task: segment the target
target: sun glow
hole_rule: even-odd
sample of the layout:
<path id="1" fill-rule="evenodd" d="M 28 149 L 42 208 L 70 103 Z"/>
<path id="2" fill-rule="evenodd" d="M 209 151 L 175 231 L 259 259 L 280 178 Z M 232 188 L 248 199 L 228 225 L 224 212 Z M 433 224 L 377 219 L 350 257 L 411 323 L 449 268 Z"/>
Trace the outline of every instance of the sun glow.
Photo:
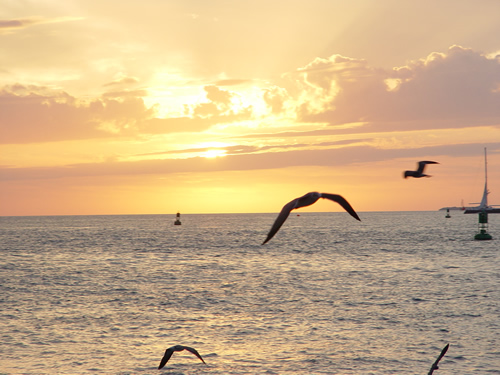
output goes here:
<path id="1" fill-rule="evenodd" d="M 222 149 L 210 149 L 201 154 L 202 157 L 209 158 L 214 158 L 219 157 L 226 156 L 227 151 Z"/>

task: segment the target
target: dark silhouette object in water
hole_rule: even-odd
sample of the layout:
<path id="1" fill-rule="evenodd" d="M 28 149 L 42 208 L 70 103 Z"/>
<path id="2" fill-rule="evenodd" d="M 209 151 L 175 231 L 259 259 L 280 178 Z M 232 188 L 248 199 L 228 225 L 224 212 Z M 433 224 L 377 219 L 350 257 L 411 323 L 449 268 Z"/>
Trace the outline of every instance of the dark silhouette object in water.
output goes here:
<path id="1" fill-rule="evenodd" d="M 434 371 L 439 369 L 438 365 L 439 361 L 443 358 L 447 351 L 449 347 L 449 344 L 447 344 L 442 350 L 439 356 L 436 360 L 432 365 L 430 370 L 428 373 L 428 375 L 432 375 Z"/>
<path id="2" fill-rule="evenodd" d="M 316 202 L 319 198 L 323 198 L 331 200 L 339 204 L 352 216 L 359 221 L 360 219 L 357 214 L 348 202 L 343 197 L 339 195 L 326 193 L 310 192 L 301 197 L 295 199 L 286 204 L 282 209 L 268 234 L 266 240 L 261 244 L 263 245 L 266 243 L 275 235 L 286 220 L 292 210 L 311 205 Z"/>
<path id="3" fill-rule="evenodd" d="M 201 356 L 197 351 L 197 350 L 191 347 L 180 345 L 176 345 L 169 348 L 167 348 L 158 368 L 159 369 L 163 368 L 175 351 L 176 352 L 186 350 L 190 352 L 199 358 L 202 362 L 206 364 L 202 357 Z"/>
<path id="4" fill-rule="evenodd" d="M 174 223 L 174 225 L 181 225 L 180 216 L 180 215 L 179 211 L 176 215 L 176 219 Z"/>
<path id="5" fill-rule="evenodd" d="M 404 172 L 404 178 L 411 177 L 417 178 L 426 177 L 432 177 L 429 175 L 427 175 L 423 173 L 425 168 L 427 164 L 439 164 L 438 162 L 432 161 L 422 161 L 418 162 L 418 169 L 415 171 L 410 171 L 408 170 Z"/>

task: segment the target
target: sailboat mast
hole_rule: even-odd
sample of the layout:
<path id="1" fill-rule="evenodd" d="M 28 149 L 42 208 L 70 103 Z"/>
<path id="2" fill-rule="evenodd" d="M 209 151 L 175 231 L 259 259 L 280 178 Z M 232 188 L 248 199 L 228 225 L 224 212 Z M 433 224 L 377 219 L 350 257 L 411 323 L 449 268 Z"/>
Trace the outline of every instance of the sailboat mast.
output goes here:
<path id="1" fill-rule="evenodd" d="M 485 176 L 485 182 L 483 194 L 481 201 L 478 206 L 469 208 L 464 211 L 465 214 L 476 213 L 484 211 L 488 213 L 500 213 L 500 209 L 492 206 L 488 205 L 488 199 L 489 191 L 487 185 L 487 149 L 485 146 L 484 150 L 484 154 Z"/>
<path id="2" fill-rule="evenodd" d="M 487 186 L 487 150 L 485 146 L 484 150 L 485 156 L 485 186 Z"/>
<path id="3" fill-rule="evenodd" d="M 484 150 L 485 154 L 485 183 L 483 195 L 480 205 L 480 207 L 485 209 L 486 208 L 488 207 L 488 196 L 489 192 L 487 186 L 487 149 L 485 146 Z"/>

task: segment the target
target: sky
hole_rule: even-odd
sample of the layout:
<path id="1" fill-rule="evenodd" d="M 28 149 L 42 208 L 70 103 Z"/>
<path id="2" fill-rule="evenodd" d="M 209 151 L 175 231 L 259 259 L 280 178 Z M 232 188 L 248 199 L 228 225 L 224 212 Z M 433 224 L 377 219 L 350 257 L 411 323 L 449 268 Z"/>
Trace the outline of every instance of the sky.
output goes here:
<path id="1" fill-rule="evenodd" d="M 484 185 L 484 147 L 488 153 L 489 204 L 500 204 L 500 1 L 427 0 L 413 1 L 389 0 L 257 0 L 253 1 L 191 0 L 3 0 L 0 4 L 0 216 L 43 215 L 225 213 L 277 212 L 289 201 L 312 190 L 343 195 L 358 212 L 431 210 L 480 202 Z M 431 178 L 403 179 L 403 170 L 415 169 L 419 160 L 438 161 L 426 169 Z M 337 204 L 322 200 L 302 211 L 343 211 Z"/>

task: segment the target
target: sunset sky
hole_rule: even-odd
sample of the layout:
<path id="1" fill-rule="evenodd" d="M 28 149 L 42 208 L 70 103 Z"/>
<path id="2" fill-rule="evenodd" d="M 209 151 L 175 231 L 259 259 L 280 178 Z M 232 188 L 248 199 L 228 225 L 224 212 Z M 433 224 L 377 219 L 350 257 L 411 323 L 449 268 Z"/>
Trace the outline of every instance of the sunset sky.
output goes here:
<path id="1" fill-rule="evenodd" d="M 484 182 L 484 146 L 488 149 L 489 204 L 500 204 L 500 0 L 429 0 L 411 1 L 393 0 L 221 1 L 198 0 L 3 0 L 0 5 L 0 215 L 138 214 L 276 212 L 290 200 L 311 191 L 342 194 L 357 211 L 391 211 L 432 210 L 480 201 Z M 402 179 L 403 170 L 415 168 L 418 160 L 434 160 L 441 163 L 427 167 L 432 178 Z M 340 206 L 323 200 L 303 211 L 341 211 Z"/>

